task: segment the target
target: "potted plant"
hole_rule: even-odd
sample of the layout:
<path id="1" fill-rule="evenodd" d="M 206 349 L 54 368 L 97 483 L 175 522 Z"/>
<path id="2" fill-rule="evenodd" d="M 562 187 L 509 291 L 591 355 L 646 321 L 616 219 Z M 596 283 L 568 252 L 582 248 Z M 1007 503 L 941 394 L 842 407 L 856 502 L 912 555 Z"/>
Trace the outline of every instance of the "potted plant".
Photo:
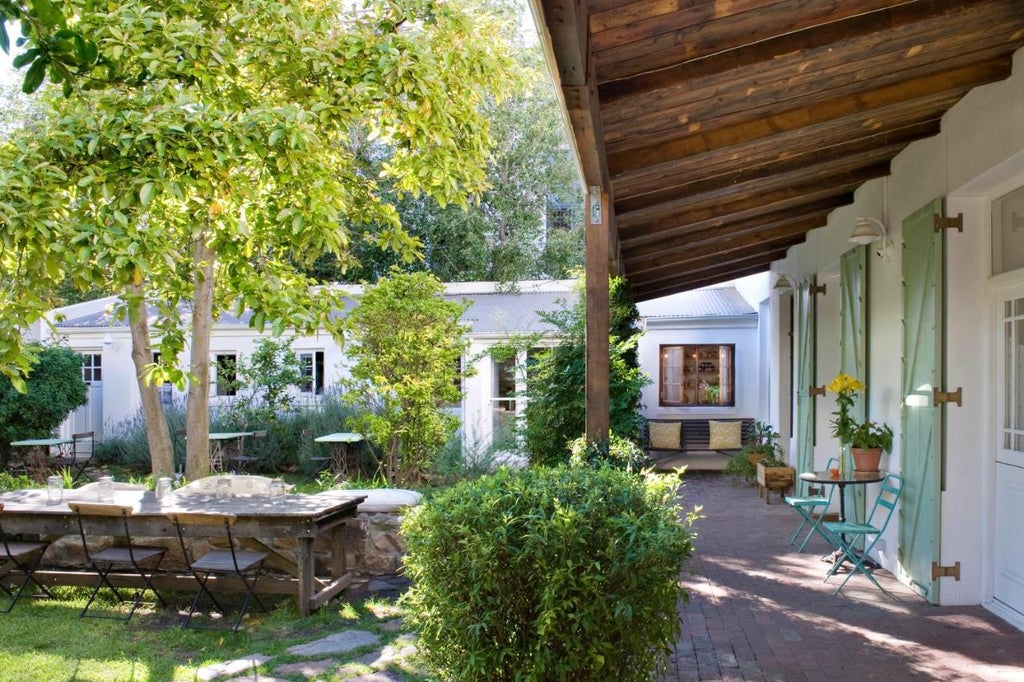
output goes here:
<path id="1" fill-rule="evenodd" d="M 883 452 L 890 452 L 892 447 L 893 431 L 887 424 L 870 421 L 867 421 L 856 426 L 852 432 L 850 442 L 855 471 L 863 471 L 874 472 L 879 470 L 880 459 Z"/>
<path id="2" fill-rule="evenodd" d="M 751 461 L 755 463 L 759 495 L 763 489 L 765 493 L 766 504 L 770 502 L 770 494 L 771 490 L 783 491 L 792 487 L 795 480 L 795 469 L 784 462 L 782 458 L 783 453 L 779 441 L 780 436 L 771 425 L 763 422 L 756 422 L 753 442 L 743 450 Z"/>

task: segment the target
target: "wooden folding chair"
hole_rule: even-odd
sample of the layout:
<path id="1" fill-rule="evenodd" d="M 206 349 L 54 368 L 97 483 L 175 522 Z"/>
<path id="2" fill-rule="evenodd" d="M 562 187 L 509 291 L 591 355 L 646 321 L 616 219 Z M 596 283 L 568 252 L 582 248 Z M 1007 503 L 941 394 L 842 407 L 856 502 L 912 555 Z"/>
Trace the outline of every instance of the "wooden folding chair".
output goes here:
<path id="1" fill-rule="evenodd" d="M 869 554 L 883 534 L 893 515 L 903 487 L 903 478 L 895 474 L 888 474 L 883 481 L 870 513 L 865 523 L 848 522 L 825 522 L 825 528 L 837 538 L 842 555 L 835 561 L 825 578 L 825 583 L 837 572 L 842 563 L 849 561 L 852 566 L 840 585 L 834 590 L 833 594 L 838 594 L 854 573 L 861 572 L 881 591 L 886 592 L 873 576 Z M 854 546 L 863 539 L 865 544 L 863 551 L 857 551 Z M 874 538 L 867 542 L 869 536 Z"/>
<path id="2" fill-rule="evenodd" d="M 9 603 L 2 613 L 9 613 L 23 593 L 30 581 L 41 590 L 43 596 L 49 597 L 53 596 L 46 587 L 35 578 L 33 574 L 39 565 L 46 549 L 50 543 L 45 541 L 23 541 L 8 536 L 0 523 L 0 588 L 9 599 Z M 21 576 L 12 586 L 8 584 L 8 577 Z M 0 502 L 0 522 L 3 518 L 3 504 Z"/>
<path id="3" fill-rule="evenodd" d="M 261 610 L 266 610 L 255 591 L 257 581 L 268 553 L 259 551 L 237 549 L 231 530 L 237 518 L 232 514 L 204 513 L 175 513 L 167 516 L 175 525 L 184 557 L 188 560 L 190 570 L 198 583 L 198 587 L 190 605 L 183 627 L 201 629 L 227 629 L 222 627 L 193 625 L 193 617 L 197 610 L 201 598 L 204 594 L 222 616 L 226 611 L 210 589 L 209 582 L 212 577 L 236 577 L 245 587 L 245 596 L 230 631 L 237 632 L 242 620 L 253 600 Z M 217 537 L 217 529 L 223 529 L 223 536 L 227 541 L 228 549 L 212 549 L 196 559 L 185 541 L 185 528 L 189 527 L 193 529 L 198 526 L 205 527 L 210 530 L 199 534 L 208 537 Z M 198 534 L 193 530 L 189 534 L 194 537 Z"/>
<path id="4" fill-rule="evenodd" d="M 836 486 L 831 484 L 827 495 L 823 495 L 818 488 L 809 489 L 806 496 L 785 496 L 784 501 L 796 510 L 802 519 L 789 543 L 797 547 L 797 551 L 802 552 L 807 543 L 815 532 L 825 540 L 831 547 L 835 548 L 837 544 L 835 538 L 829 537 L 821 526 L 825 511 L 829 509 Z M 826 470 L 833 468 L 837 462 L 837 458 L 830 458 L 826 464 Z M 798 545 L 797 539 L 808 524 L 810 526 L 806 535 Z M 815 517 L 815 511 L 819 507 L 823 508 Z"/>
<path id="5" fill-rule="evenodd" d="M 152 577 L 156 572 L 163 557 L 167 551 L 167 547 L 137 545 L 132 542 L 129 520 L 134 511 L 131 506 L 105 503 L 70 502 L 69 506 L 76 514 L 82 542 L 87 560 L 99 576 L 94 588 L 80 617 L 108 618 L 128 622 L 141 603 L 143 593 L 147 588 L 155 594 L 161 605 L 167 608 L 167 603 L 152 584 Z M 116 568 L 125 569 L 129 567 L 142 579 L 143 586 L 137 590 L 127 617 L 105 614 L 89 614 L 90 609 L 101 588 L 105 586 L 111 590 L 120 604 L 128 601 L 107 577 Z M 90 551 L 87 536 L 86 526 L 90 525 L 89 517 L 120 517 L 122 521 L 124 542 L 95 552 Z M 152 563 L 149 569 L 143 568 L 142 563 Z"/>

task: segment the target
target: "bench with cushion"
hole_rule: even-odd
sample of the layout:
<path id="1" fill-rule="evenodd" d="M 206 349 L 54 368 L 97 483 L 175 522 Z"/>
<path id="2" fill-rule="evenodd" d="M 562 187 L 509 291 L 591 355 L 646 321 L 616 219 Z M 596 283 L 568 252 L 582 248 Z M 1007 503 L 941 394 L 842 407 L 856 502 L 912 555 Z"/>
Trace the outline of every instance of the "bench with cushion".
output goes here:
<path id="1" fill-rule="evenodd" d="M 727 456 L 733 455 L 753 440 L 755 419 L 751 418 L 717 419 L 706 418 L 670 419 L 649 420 L 644 430 L 645 449 L 649 456 L 656 457 L 659 453 L 666 454 L 716 453 Z"/>

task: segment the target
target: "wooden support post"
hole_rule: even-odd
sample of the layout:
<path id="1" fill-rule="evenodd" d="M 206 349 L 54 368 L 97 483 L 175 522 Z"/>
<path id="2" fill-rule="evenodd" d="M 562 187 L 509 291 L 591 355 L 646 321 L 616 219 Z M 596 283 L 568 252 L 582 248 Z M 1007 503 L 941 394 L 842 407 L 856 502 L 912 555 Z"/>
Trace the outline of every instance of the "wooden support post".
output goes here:
<path id="1" fill-rule="evenodd" d="M 588 442 L 607 440 L 609 433 L 609 266 L 610 220 L 607 194 L 601 191 L 601 187 L 591 186 L 587 195 L 585 300 L 586 308 L 586 434 Z"/>

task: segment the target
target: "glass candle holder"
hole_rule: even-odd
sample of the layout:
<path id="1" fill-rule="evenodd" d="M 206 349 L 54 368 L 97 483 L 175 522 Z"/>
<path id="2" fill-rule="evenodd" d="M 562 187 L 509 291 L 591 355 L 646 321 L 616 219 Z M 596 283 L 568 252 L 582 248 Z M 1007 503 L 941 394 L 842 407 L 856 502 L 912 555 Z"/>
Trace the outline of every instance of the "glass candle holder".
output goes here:
<path id="1" fill-rule="evenodd" d="M 162 477 L 158 479 L 155 491 L 156 498 L 161 501 L 163 501 L 171 493 L 172 489 L 171 479 L 168 477 Z"/>
<path id="2" fill-rule="evenodd" d="M 281 497 L 285 495 L 286 491 L 286 483 L 281 479 L 273 479 L 270 484 L 270 495 L 273 497 Z"/>
<path id="3" fill-rule="evenodd" d="M 228 497 L 230 495 L 231 487 L 231 480 L 225 477 L 218 480 L 215 489 L 215 497 L 220 499 Z"/>
<path id="4" fill-rule="evenodd" d="M 52 475 L 47 478 L 47 499 L 49 504 L 58 504 L 62 502 L 64 485 L 63 477 L 59 475 Z"/>
<path id="5" fill-rule="evenodd" d="M 114 498 L 114 482 L 112 476 L 101 476 L 98 482 L 97 491 L 97 497 L 99 501 L 108 502 L 112 502 Z"/>

